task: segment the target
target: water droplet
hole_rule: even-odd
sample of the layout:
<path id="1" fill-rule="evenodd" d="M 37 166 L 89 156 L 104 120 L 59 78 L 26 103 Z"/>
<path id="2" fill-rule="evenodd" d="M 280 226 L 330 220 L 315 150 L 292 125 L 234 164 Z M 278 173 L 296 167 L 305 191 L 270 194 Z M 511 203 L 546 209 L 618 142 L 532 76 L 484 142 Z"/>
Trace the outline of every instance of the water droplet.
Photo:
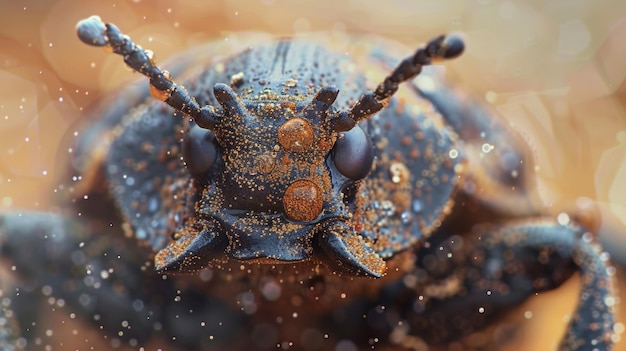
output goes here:
<path id="1" fill-rule="evenodd" d="M 408 211 L 404 211 L 401 215 L 401 220 L 402 224 L 406 225 L 407 224 L 411 223 L 412 220 L 412 216 L 410 212 Z"/>
<path id="2" fill-rule="evenodd" d="M 424 206 L 421 200 L 417 199 L 414 199 L 412 203 L 412 209 L 414 213 L 421 213 L 424 207 Z"/>
<path id="3" fill-rule="evenodd" d="M 274 281 L 269 281 L 262 284 L 261 288 L 261 292 L 264 298 L 269 301 L 274 301 L 278 299 L 280 297 L 281 293 L 281 288 L 279 284 Z"/>
<path id="4" fill-rule="evenodd" d="M 144 229 L 138 228 L 135 233 L 135 235 L 138 239 L 143 240 L 147 238 L 147 233 Z"/>
<path id="5" fill-rule="evenodd" d="M 488 153 L 495 148 L 494 147 L 494 146 L 488 143 L 484 143 L 481 148 L 482 152 L 484 153 Z"/>
<path id="6" fill-rule="evenodd" d="M 616 268 L 614 266 L 611 266 L 607 267 L 607 274 L 610 276 L 614 276 L 616 273 Z"/>
<path id="7" fill-rule="evenodd" d="M 456 159 L 459 155 L 459 154 L 458 150 L 454 149 L 451 149 L 449 152 L 449 157 L 452 159 Z"/>
<path id="8" fill-rule="evenodd" d="M 566 225 L 570 224 L 570 218 L 568 214 L 564 212 L 560 213 L 559 213 L 557 217 L 557 222 L 561 225 Z"/>
<path id="9" fill-rule="evenodd" d="M 133 301 L 132 306 L 134 310 L 138 312 L 144 309 L 144 303 L 142 300 L 138 299 L 138 300 Z"/>
<path id="10" fill-rule="evenodd" d="M 158 205 L 159 205 L 157 197 L 151 197 L 148 203 L 148 211 L 150 212 L 154 212 L 158 209 Z"/>

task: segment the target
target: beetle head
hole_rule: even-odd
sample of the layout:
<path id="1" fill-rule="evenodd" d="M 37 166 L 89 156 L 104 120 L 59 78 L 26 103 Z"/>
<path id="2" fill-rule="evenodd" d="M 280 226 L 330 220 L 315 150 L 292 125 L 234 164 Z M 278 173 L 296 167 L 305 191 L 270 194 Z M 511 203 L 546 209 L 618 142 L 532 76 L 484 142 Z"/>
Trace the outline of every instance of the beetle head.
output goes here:
<path id="1" fill-rule="evenodd" d="M 359 127 L 348 133 L 338 133 L 333 127 L 333 120 L 339 117 L 331 108 L 339 91 L 333 87 L 324 87 L 310 100 L 298 101 L 288 97 L 268 99 L 266 94 L 260 99 L 241 99 L 227 84 L 215 84 L 214 95 L 221 107 L 211 131 L 194 126 L 186 136 L 183 146 L 183 155 L 189 170 L 204 186 L 197 208 L 197 217 L 175 235 L 175 240 L 157 255 L 157 269 L 183 271 L 196 269 L 226 252 L 229 257 L 242 260 L 259 260 L 273 262 L 289 262 L 307 259 L 313 256 L 331 256 L 344 271 L 377 276 L 382 273 L 384 263 L 356 232 L 350 221 L 349 210 L 344 202 L 344 192 L 349 186 L 369 172 L 373 161 L 373 151 L 369 139 Z"/>

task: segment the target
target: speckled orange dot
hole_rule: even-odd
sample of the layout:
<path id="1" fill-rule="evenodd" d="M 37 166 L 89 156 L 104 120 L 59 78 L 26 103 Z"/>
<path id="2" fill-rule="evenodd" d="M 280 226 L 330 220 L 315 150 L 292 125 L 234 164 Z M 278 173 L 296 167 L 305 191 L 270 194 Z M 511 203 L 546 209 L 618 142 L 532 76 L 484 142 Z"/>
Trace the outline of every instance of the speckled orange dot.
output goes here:
<path id="1" fill-rule="evenodd" d="M 402 185 L 407 183 L 410 179 L 411 174 L 409 170 L 404 163 L 398 162 L 394 162 L 390 165 L 389 170 L 390 176 L 393 183 Z"/>
<path id="2" fill-rule="evenodd" d="M 157 99 L 161 101 L 165 101 L 169 98 L 171 94 L 167 91 L 165 90 L 161 90 L 152 85 L 149 85 L 149 91 L 151 95 L 152 96 Z"/>
<path id="3" fill-rule="evenodd" d="M 323 205 L 322 192 L 318 185 L 311 181 L 303 179 L 296 181 L 289 186 L 286 190 L 283 197 L 283 204 L 285 215 L 289 220 L 305 222 L 311 221 L 317 218 L 321 212 Z"/>
<path id="4" fill-rule="evenodd" d="M 308 150 L 313 144 L 315 136 L 312 128 L 308 122 L 299 118 L 293 118 L 284 123 L 280 128 L 278 132 L 278 141 L 285 150 L 299 153 Z"/>
<path id="5" fill-rule="evenodd" d="M 254 161 L 253 172 L 251 173 L 256 173 L 265 174 L 270 173 L 275 167 L 276 162 L 274 157 L 272 157 L 270 153 L 265 153 L 256 157 Z"/>

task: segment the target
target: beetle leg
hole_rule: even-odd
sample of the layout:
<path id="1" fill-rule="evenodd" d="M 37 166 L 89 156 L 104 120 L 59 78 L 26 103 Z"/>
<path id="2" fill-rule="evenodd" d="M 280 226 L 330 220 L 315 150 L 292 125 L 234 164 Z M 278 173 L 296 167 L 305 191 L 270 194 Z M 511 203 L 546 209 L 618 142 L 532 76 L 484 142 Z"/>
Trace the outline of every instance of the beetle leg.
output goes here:
<path id="1" fill-rule="evenodd" d="M 605 260 L 595 244 L 591 243 L 591 235 L 579 226 L 558 224 L 548 220 L 538 220 L 534 222 L 522 222 L 493 226 L 477 226 L 470 235 L 456 236 L 444 235 L 447 239 L 440 244 L 418 250 L 416 254 L 418 261 L 413 272 L 408 275 L 414 279 L 405 279 L 386 289 L 386 295 L 399 305 L 400 312 L 410 325 L 412 332 L 432 343 L 450 341 L 484 326 L 495 317 L 539 292 L 556 288 L 571 276 L 577 268 L 581 274 L 582 287 L 578 304 L 559 350 L 590 351 L 596 349 L 606 350 L 610 348 L 613 328 L 611 278 L 605 265 Z M 396 300 L 400 295 L 404 301 L 400 303 Z"/>
<path id="2" fill-rule="evenodd" d="M 137 261 L 137 257 L 118 252 L 125 260 L 121 260 L 112 252 L 96 252 L 104 247 L 115 247 L 119 245 L 105 229 L 109 225 L 91 224 L 78 220 L 69 220 L 57 215 L 38 213 L 7 213 L 0 216 L 0 237 L 2 241 L 0 248 L 2 257 L 10 260 L 19 279 L 36 291 L 40 300 L 50 295 L 63 299 L 71 309 L 80 311 L 84 310 L 89 317 L 98 315 L 103 326 L 117 329 L 107 331 L 117 334 L 123 320 L 133 327 L 123 331 L 124 338 L 140 340 L 146 340 L 153 332 L 153 322 L 146 319 L 147 310 L 137 311 L 132 309 L 133 298 L 127 294 L 129 290 L 134 290 L 141 285 L 140 273 L 143 262 Z M 105 284 L 104 280 L 109 279 L 110 284 L 122 283 L 126 290 L 121 291 Z M 19 300 L 29 299 L 23 303 L 34 304 L 29 297 L 19 295 Z M 100 232 L 90 239 L 86 236 L 94 232 Z"/>
<path id="3" fill-rule="evenodd" d="M 27 321 L 13 306 L 34 305 L 33 295 L 40 300 L 52 297 L 65 301 L 65 307 L 76 314 L 76 318 L 94 322 L 107 334 L 134 344 L 141 344 L 154 337 L 155 333 L 170 338 L 175 337 L 180 344 L 197 345 L 210 342 L 217 346 L 223 340 L 232 344 L 232 333 L 237 333 L 242 326 L 241 316 L 221 301 L 190 288 L 183 292 L 173 282 L 153 273 L 150 262 L 142 258 L 150 256 L 148 252 L 137 252 L 136 243 L 119 235 L 119 227 L 105 223 L 64 218 L 60 216 L 40 213 L 0 214 L 0 254 L 3 259 L 9 259 L 14 268 L 11 273 L 18 276 L 18 283 L 29 287 L 34 294 L 17 294 L 10 305 L 22 329 L 26 328 L 23 323 L 41 322 L 35 319 Z M 0 327 L 0 346 L 4 339 L 39 335 L 37 330 L 4 336 Z M 213 339 L 199 340 L 198 336 L 206 333 L 210 327 Z"/>
<path id="4" fill-rule="evenodd" d="M 15 308 L 11 306 L 3 306 L 0 312 L 0 321 L 3 321 L 0 324 L 0 349 L 8 351 L 14 351 L 17 344 L 17 337 L 18 323 L 15 317 Z M 9 296 L 10 294 L 3 293 L 5 301 L 13 301 L 13 298 Z M 2 292 L 7 291 L 4 286 Z"/>

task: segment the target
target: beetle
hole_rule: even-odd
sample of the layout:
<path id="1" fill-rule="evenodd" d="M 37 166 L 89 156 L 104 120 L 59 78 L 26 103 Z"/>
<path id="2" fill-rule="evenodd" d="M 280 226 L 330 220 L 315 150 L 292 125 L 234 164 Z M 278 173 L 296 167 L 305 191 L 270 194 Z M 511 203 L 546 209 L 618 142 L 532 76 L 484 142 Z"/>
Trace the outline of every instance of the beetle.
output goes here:
<path id="1" fill-rule="evenodd" d="M 1 340 L 7 348 L 37 345 L 37 311 L 30 301 L 43 295 L 68 309 L 71 318 L 85 318 L 104 331 L 112 346 L 142 346 L 153 338 L 165 338 L 167 344 L 196 349 L 342 349 L 370 343 L 370 347 L 419 349 L 426 344 L 445 344 L 479 330 L 533 294 L 557 287 L 578 270 L 583 276 L 579 303 L 559 348 L 563 350 L 606 350 L 611 348 L 613 331 L 612 292 L 606 257 L 595 243 L 592 231 L 576 214 L 550 218 L 534 203 L 531 154 L 521 137 L 477 102 L 461 95 L 433 72 L 421 72 L 424 66 L 461 55 L 465 46 L 459 37 L 439 36 L 399 62 L 380 45 L 367 45 L 342 56 L 320 37 L 253 42 L 248 49 L 202 67 L 183 86 L 175 82 L 170 73 L 156 66 L 152 53 L 141 48 L 112 24 L 93 16 L 78 23 L 77 34 L 85 44 L 102 47 L 122 56 L 128 66 L 149 78 L 150 99 L 131 87 L 107 101 L 108 107 L 82 135 L 67 177 L 56 190 L 60 199 L 57 213 L 4 213 L 0 222 L 0 249 L 17 277 L 17 288 L 5 290 Z M 372 90 L 368 89 L 370 77 L 382 68 L 391 72 Z"/>

